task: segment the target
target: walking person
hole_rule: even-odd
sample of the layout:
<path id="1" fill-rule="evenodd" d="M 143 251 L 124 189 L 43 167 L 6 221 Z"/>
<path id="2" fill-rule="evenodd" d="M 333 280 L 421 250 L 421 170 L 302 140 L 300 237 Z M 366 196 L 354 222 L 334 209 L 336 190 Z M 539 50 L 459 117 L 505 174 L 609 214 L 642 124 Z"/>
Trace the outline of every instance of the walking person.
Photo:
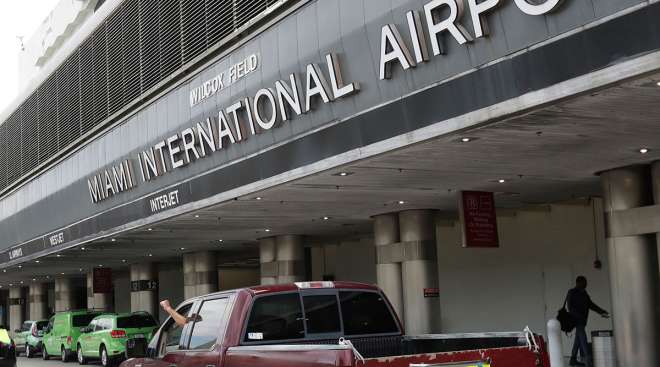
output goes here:
<path id="1" fill-rule="evenodd" d="M 588 341 L 586 331 L 586 326 L 588 319 L 589 310 L 593 310 L 605 318 L 609 318 L 609 313 L 594 303 L 591 299 L 586 290 L 587 286 L 587 278 L 579 275 L 576 279 L 576 283 L 575 287 L 569 290 L 566 299 L 566 304 L 568 311 L 575 321 L 575 337 L 569 364 L 572 366 L 582 366 L 593 367 L 592 363 L 591 354 L 588 347 Z M 577 358 L 578 350 L 581 357 L 581 362 L 578 362 Z"/>

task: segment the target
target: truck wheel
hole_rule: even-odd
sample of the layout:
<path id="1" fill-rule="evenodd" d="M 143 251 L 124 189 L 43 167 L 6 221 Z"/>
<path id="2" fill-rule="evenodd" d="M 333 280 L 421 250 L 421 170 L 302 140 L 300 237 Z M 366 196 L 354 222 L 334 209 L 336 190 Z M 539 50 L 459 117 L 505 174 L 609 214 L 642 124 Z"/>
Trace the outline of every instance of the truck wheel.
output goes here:
<path id="1" fill-rule="evenodd" d="M 50 357 L 47 351 L 45 345 L 43 348 L 42 355 L 42 359 L 45 360 L 49 360 Z"/>
<path id="2" fill-rule="evenodd" d="M 80 345 L 78 345 L 77 350 L 77 359 L 79 364 L 81 365 L 85 365 L 87 364 L 87 360 L 84 356 L 82 352 L 82 349 Z"/>
<path id="3" fill-rule="evenodd" d="M 26 344 L 25 349 L 25 354 L 27 358 L 32 358 L 34 357 L 32 348 L 31 347 L 29 344 Z"/>
<path id="4" fill-rule="evenodd" d="M 65 363 L 68 362 L 68 355 L 64 346 L 62 346 L 61 349 L 61 361 Z"/>

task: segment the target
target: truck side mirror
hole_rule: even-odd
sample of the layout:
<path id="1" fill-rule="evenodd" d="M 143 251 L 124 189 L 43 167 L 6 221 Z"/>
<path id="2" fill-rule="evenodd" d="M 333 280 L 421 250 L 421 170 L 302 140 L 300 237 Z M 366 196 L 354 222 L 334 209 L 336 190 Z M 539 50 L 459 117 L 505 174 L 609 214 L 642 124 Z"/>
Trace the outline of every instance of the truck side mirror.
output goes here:
<path id="1" fill-rule="evenodd" d="M 132 338 L 127 340 L 126 345 L 126 359 L 135 358 L 142 358 L 146 357 L 147 353 L 147 343 L 146 339 L 142 338 Z"/>

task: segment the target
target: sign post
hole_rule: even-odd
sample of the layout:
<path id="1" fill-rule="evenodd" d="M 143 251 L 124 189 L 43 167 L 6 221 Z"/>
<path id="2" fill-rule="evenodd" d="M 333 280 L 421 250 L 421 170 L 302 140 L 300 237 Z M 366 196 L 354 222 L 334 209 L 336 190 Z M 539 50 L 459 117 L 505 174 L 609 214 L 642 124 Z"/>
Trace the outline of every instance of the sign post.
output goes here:
<path id="1" fill-rule="evenodd" d="M 494 196 L 492 192 L 470 191 L 461 191 L 459 198 L 459 210 L 462 233 L 462 242 L 463 247 L 479 247 L 490 248 L 499 247 L 499 243 Z"/>

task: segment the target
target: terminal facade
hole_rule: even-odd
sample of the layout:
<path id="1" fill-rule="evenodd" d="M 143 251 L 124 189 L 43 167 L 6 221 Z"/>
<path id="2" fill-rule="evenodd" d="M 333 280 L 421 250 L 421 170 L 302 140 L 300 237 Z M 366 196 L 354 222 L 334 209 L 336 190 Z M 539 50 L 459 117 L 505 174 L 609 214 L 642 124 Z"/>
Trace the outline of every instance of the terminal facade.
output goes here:
<path id="1" fill-rule="evenodd" d="M 660 103 L 660 3 L 652 1 L 409 0 L 385 1 L 294 0 L 225 1 L 87 0 L 65 18 L 58 40 L 28 51 L 36 66 L 21 96 L 0 117 L 0 300 L 3 321 L 15 330 L 24 320 L 47 318 L 51 313 L 80 307 L 122 312 L 145 310 L 159 316 L 158 299 L 170 299 L 174 303 L 199 294 L 245 286 L 309 280 L 348 280 L 378 284 L 386 293 L 410 334 L 521 330 L 526 326 L 543 333 L 578 274 L 588 277 L 591 299 L 612 313 L 612 320 L 591 319 L 590 329 L 614 329 L 619 366 L 659 365 L 660 318 L 658 248 L 660 224 Z"/>

